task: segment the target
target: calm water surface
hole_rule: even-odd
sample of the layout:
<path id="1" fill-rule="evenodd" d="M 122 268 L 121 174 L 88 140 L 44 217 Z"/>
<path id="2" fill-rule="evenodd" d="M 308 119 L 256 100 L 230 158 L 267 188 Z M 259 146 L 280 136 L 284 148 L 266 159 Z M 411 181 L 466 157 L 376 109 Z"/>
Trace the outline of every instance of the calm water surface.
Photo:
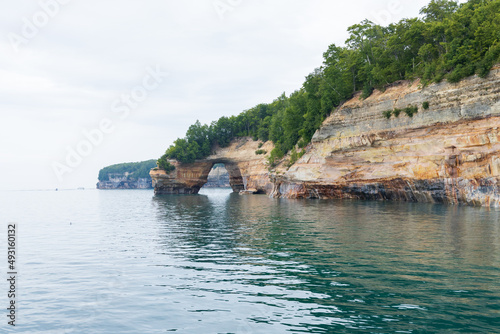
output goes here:
<path id="1" fill-rule="evenodd" d="M 19 247 L 18 317 L 15 331 L 7 325 L 6 310 L 0 320 L 0 332 L 13 333 L 366 333 L 500 333 L 500 211 L 481 208 L 400 203 L 270 199 L 265 196 L 240 196 L 224 190 L 203 190 L 199 196 L 153 196 L 152 191 L 130 190 L 108 191 L 87 190 L 79 191 L 0 192 L 0 212 L 4 228 L 1 251 L 5 260 L 7 222 L 17 222 Z M 2 279 L 1 293 L 5 311 L 7 284 Z M 6 275 L 6 259 L 1 271 Z"/>

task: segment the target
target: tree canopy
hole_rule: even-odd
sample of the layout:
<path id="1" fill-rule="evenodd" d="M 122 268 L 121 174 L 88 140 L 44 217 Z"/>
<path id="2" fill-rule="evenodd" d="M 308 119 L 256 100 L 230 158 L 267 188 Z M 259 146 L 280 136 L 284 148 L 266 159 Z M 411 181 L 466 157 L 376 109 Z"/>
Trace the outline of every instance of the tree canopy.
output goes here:
<path id="1" fill-rule="evenodd" d="M 362 91 L 362 98 L 368 97 L 375 88 L 382 89 L 387 85 L 400 80 L 410 80 L 421 78 L 423 85 L 444 80 L 456 82 L 475 73 L 482 77 L 486 76 L 494 64 L 500 60 L 500 0 L 472 0 L 462 4 L 448 0 L 434 0 L 420 10 L 421 18 L 404 19 L 384 27 L 365 20 L 348 28 L 349 36 L 344 46 L 330 45 L 323 57 L 323 64 L 306 77 L 302 87 L 288 96 L 284 93 L 270 103 L 263 103 L 244 111 L 237 116 L 223 117 L 209 125 L 203 125 L 198 121 L 189 128 L 185 138 L 177 139 L 158 162 L 175 159 L 185 164 L 208 156 L 215 145 L 222 147 L 227 146 L 236 137 L 250 136 L 257 140 L 266 141 L 271 140 L 276 148 L 270 153 L 270 160 L 280 159 L 297 145 L 305 146 L 328 115 L 343 102 L 352 97 L 355 92 Z"/>
<path id="2" fill-rule="evenodd" d="M 155 159 L 141 162 L 124 163 L 108 166 L 100 170 L 98 177 L 99 181 L 109 181 L 109 174 L 120 174 L 129 173 L 128 178 L 130 180 L 136 180 L 139 178 L 150 178 L 149 172 L 153 168 L 157 166 Z"/>

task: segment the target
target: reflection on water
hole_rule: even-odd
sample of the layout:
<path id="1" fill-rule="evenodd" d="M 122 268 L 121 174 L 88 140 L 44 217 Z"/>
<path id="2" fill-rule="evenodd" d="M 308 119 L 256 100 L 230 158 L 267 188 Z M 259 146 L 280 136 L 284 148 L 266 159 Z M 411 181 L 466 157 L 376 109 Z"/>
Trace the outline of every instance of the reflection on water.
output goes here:
<path id="1" fill-rule="evenodd" d="M 188 333 L 500 333 L 500 211 L 478 208 L 423 204 L 373 202 L 271 199 L 262 195 L 242 196 L 223 190 L 204 190 L 197 196 L 154 196 L 151 191 L 78 191 L 0 193 L 3 219 L 19 222 L 20 266 L 19 328 L 6 329 L 8 333 Z"/>
<path id="2" fill-rule="evenodd" d="M 241 196 L 234 194 L 213 193 L 209 195 L 154 198 L 160 223 L 159 233 L 167 254 L 190 263 L 183 269 L 195 268 L 210 277 L 184 288 L 190 290 L 242 295 L 252 307 L 260 304 L 265 310 L 247 318 L 251 324 L 278 324 L 287 329 L 321 333 L 336 330 L 363 329 L 367 331 L 448 332 L 494 331 L 499 328 L 500 265 L 498 212 L 475 208 L 403 203 L 295 200 L 270 199 L 265 196 Z"/>

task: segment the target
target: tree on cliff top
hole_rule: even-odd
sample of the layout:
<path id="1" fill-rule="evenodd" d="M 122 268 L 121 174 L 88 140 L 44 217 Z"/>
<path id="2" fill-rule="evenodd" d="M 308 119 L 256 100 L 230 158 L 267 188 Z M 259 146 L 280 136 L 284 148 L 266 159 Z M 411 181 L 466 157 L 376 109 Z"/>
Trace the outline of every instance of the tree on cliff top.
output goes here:
<path id="1" fill-rule="evenodd" d="M 283 94 L 271 103 L 258 105 L 235 116 L 223 117 L 209 125 L 203 125 L 198 121 L 187 130 L 186 137 L 175 141 L 166 152 L 165 158 L 174 159 L 185 163 L 206 157 L 216 146 L 225 147 L 236 137 L 250 136 L 255 140 L 272 140 L 276 148 L 270 157 L 281 157 L 300 141 L 302 147 L 308 143 L 329 113 L 361 89 L 361 98 L 367 98 L 375 88 L 382 89 L 387 85 L 399 80 L 421 78 L 423 84 L 445 80 L 456 82 L 475 73 L 483 77 L 487 75 L 494 64 L 500 60 L 500 0 L 471 0 L 463 4 L 448 0 L 433 0 L 419 12 L 424 18 L 405 19 L 384 27 L 367 20 L 348 28 L 349 36 L 344 46 L 331 45 L 324 54 L 323 65 L 307 76 L 301 88 L 288 96 Z"/>
<path id="2" fill-rule="evenodd" d="M 98 180 L 101 181 L 105 181 L 109 180 L 110 174 L 123 174 L 128 173 L 128 180 L 136 180 L 139 178 L 143 178 L 150 179 L 149 173 L 152 168 L 156 167 L 156 160 L 148 160 L 148 161 L 128 163 L 124 163 L 108 166 L 104 168 L 99 171 Z"/>
<path id="3" fill-rule="evenodd" d="M 428 22 L 437 21 L 442 21 L 446 18 L 449 18 L 453 13 L 457 11 L 459 7 L 458 2 L 454 1 L 444 0 L 432 0 L 428 5 L 420 10 L 420 14 L 424 15 L 424 21 Z"/>

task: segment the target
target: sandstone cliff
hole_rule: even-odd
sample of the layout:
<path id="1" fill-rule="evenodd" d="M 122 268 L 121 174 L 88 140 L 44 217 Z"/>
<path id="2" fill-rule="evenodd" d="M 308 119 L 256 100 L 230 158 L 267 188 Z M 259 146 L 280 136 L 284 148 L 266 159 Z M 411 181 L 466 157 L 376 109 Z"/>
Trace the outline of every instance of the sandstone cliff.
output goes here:
<path id="1" fill-rule="evenodd" d="M 152 180 L 149 178 L 145 178 L 129 179 L 128 173 L 121 174 L 113 174 L 109 175 L 109 179 L 105 181 L 100 181 L 96 184 L 96 188 L 101 190 L 118 189 L 149 189 L 153 188 L 152 184 Z"/>
<path id="2" fill-rule="evenodd" d="M 155 169 L 151 173 L 156 193 L 196 193 L 206 181 L 206 177 L 214 163 L 225 163 L 229 173 L 231 185 L 234 191 L 247 190 L 267 193 L 274 197 L 301 198 L 340 198 L 373 199 L 457 203 L 500 207 L 500 67 L 496 66 L 486 79 L 471 77 L 454 84 L 445 82 L 431 85 L 422 89 L 419 82 L 399 82 L 383 91 L 375 91 L 369 98 L 362 100 L 357 96 L 343 104 L 327 118 L 306 149 L 307 153 L 288 170 L 285 161 L 270 173 L 264 156 L 255 154 L 259 144 L 248 138 L 240 138 L 224 149 L 218 149 L 216 154 L 190 165 L 182 165 L 175 162 L 176 170 L 169 174 Z M 418 113 L 411 118 L 404 113 L 387 119 L 382 113 L 387 110 L 402 109 L 410 106 L 418 107 Z M 269 153 L 273 147 L 270 142 L 261 147 Z M 423 108 L 424 101 L 430 105 L 428 109 Z"/>
<path id="3" fill-rule="evenodd" d="M 455 84 L 444 82 L 421 89 L 419 82 L 401 82 L 389 88 L 384 92 L 377 91 L 365 101 L 355 97 L 343 105 L 329 117 L 315 135 L 304 156 L 284 174 L 271 176 L 275 184 L 272 195 L 285 197 L 378 199 L 456 203 L 492 206 L 500 206 L 500 67 L 495 67 L 486 79 L 471 77 Z M 384 110 L 417 106 L 419 111 L 412 118 L 404 114 L 388 119 L 383 115 Z M 430 104 L 426 111 L 422 106 L 425 101 Z"/>
<path id="4" fill-rule="evenodd" d="M 254 193 L 270 193 L 273 187 L 269 177 L 269 173 L 266 166 L 266 157 L 263 155 L 258 155 L 254 152 L 259 149 L 259 142 L 254 141 L 250 138 L 240 138 L 231 142 L 230 146 L 223 148 L 217 148 L 216 153 L 204 159 L 191 164 L 182 164 L 176 161 L 170 161 L 176 168 L 173 172 L 169 173 L 158 169 L 154 169 L 150 172 L 155 190 L 155 194 L 196 194 L 199 190 L 207 181 L 208 176 L 214 164 L 219 163 L 223 163 L 229 175 L 229 183 L 234 192 L 238 192 L 244 190 L 248 190 Z M 273 147 L 272 143 L 268 142 L 261 148 L 269 152 Z"/>
<path id="5" fill-rule="evenodd" d="M 222 166 L 217 165 L 212 168 L 212 169 L 208 175 L 207 179 L 207 183 L 203 186 L 205 187 L 210 188 L 229 188 L 230 186 L 229 179 L 229 175 L 226 169 Z"/>

